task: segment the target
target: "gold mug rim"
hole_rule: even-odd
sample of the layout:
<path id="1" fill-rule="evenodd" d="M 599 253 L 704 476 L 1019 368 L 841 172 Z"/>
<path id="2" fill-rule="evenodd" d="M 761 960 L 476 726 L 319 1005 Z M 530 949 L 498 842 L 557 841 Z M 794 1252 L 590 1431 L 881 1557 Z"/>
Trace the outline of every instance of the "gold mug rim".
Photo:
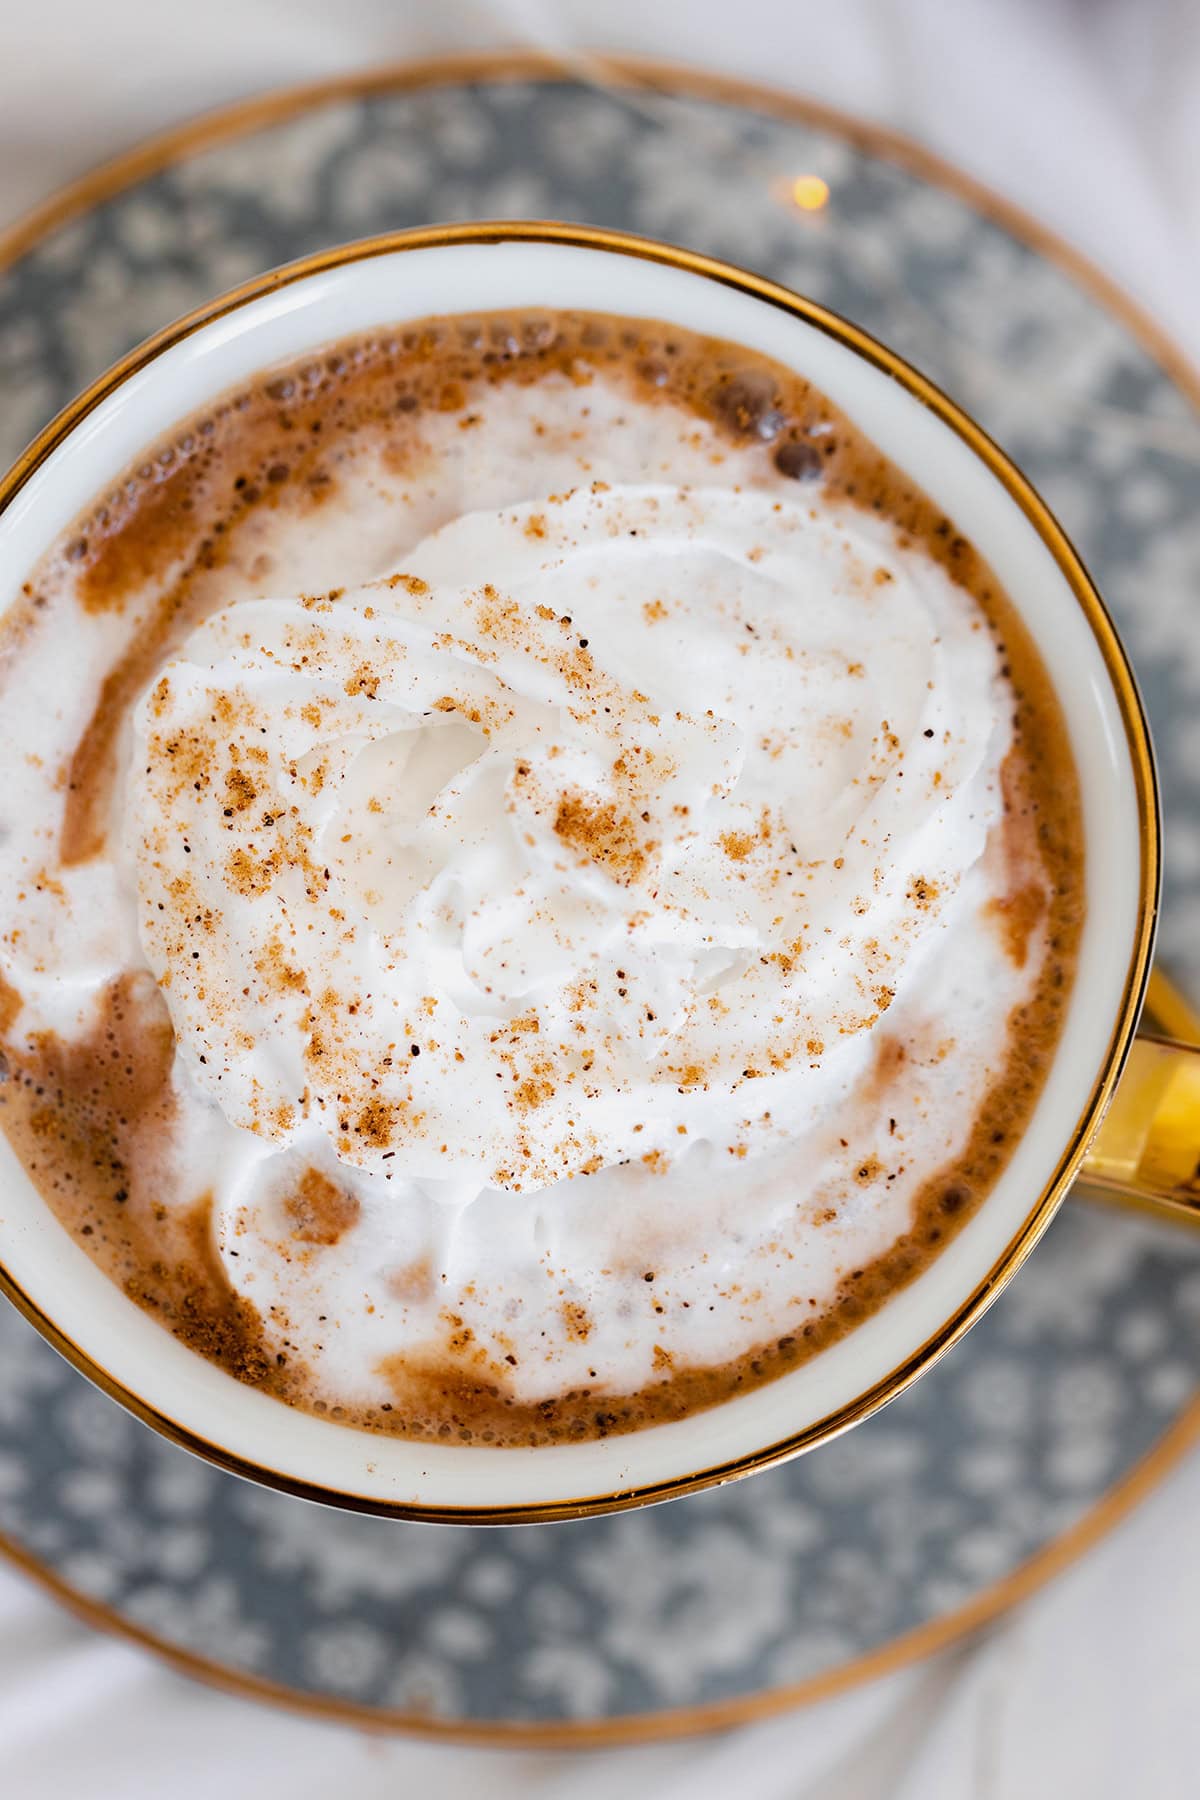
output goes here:
<path id="1" fill-rule="evenodd" d="M 832 338 L 896 381 L 961 439 L 1015 501 L 1049 550 L 1093 633 L 1119 708 L 1137 796 L 1139 835 L 1138 919 L 1117 1012 L 1097 1077 L 1051 1174 L 1021 1225 L 988 1271 L 950 1316 L 894 1369 L 827 1416 L 764 1447 L 722 1463 L 637 1487 L 567 1500 L 487 1506 L 443 1506 L 386 1500 L 308 1481 L 235 1454 L 153 1406 L 96 1362 L 19 1284 L 0 1260 L 0 1291 L 61 1355 L 105 1394 L 163 1437 L 219 1468 L 289 1495 L 363 1514 L 429 1523 L 510 1525 L 600 1516 L 680 1497 L 776 1466 L 862 1423 L 905 1390 L 964 1336 L 1034 1250 L 1074 1180 L 1090 1140 L 1115 1092 L 1134 1036 L 1151 967 L 1162 877 L 1160 799 L 1148 720 L 1124 645 L 1084 563 L 1052 511 L 1025 475 L 966 411 L 897 353 L 831 309 L 752 271 L 683 247 L 619 230 L 556 221 L 502 220 L 412 227 L 319 250 L 261 274 L 188 311 L 114 362 L 44 427 L 0 480 L 0 517 L 38 469 L 96 407 L 169 348 L 254 300 L 333 268 L 389 254 L 458 244 L 547 243 L 639 258 L 712 279 L 790 314 Z"/>

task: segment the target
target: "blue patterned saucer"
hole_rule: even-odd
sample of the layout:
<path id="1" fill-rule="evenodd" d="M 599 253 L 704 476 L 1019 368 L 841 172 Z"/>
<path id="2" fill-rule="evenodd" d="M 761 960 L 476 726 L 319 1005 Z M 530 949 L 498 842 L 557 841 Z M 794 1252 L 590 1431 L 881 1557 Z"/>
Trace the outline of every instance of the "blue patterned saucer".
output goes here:
<path id="1" fill-rule="evenodd" d="M 0 1309 L 0 1546 L 89 1616 L 138 1638 L 197 1674 L 314 1711 L 459 1735 L 601 1740 L 730 1721 L 828 1689 L 934 1646 L 1011 1601 L 1093 1535 L 1200 1431 L 1200 1237 L 1109 1209 L 1069 1205 L 1017 1280 L 953 1355 L 865 1427 L 788 1467 L 657 1509 L 578 1523 L 485 1531 L 354 1518 L 241 1483 L 158 1439 L 76 1375 L 8 1306 Z M 409 71 L 234 110 L 92 179 L 0 249 L 0 463 L 112 359 L 167 320 L 254 272 L 330 243 L 432 219 L 544 215 L 630 228 L 752 265 L 832 306 L 891 343 L 971 410 L 1040 486 L 1090 563 L 1132 650 L 1159 744 L 1169 832 L 1164 952 L 1191 991 L 1200 993 L 1200 419 L 1175 370 L 1089 277 L 920 156 L 804 106 L 697 78 L 587 85 L 523 62 Z"/>

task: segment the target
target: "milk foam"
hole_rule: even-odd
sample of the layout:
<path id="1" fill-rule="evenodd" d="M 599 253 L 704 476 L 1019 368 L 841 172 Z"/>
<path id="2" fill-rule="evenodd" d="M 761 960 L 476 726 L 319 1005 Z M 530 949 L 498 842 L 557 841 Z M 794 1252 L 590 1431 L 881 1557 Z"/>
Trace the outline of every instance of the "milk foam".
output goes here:
<path id="1" fill-rule="evenodd" d="M 896 1241 L 922 1179 L 959 1150 L 1000 1058 L 1009 1011 L 1033 989 L 1041 946 L 1016 968 L 987 914 L 1008 876 L 997 843 L 1013 701 L 993 638 L 971 597 L 884 520 L 778 477 L 666 407 L 632 420 L 624 397 L 594 382 L 584 431 L 570 385 L 550 379 L 504 400 L 468 435 L 430 426 L 428 487 L 364 470 L 323 520 L 263 537 L 269 591 L 247 557 L 218 609 L 153 679 L 129 732 L 108 853 L 42 883 L 62 814 L 55 769 L 85 723 L 119 626 L 80 615 L 78 638 L 32 669 L 17 728 L 40 763 L 8 813 L 17 853 L 0 872 L 0 905 L 25 923 L 4 954 L 31 1027 L 78 1033 L 115 971 L 148 967 L 164 993 L 175 1031 L 180 1199 L 211 1189 L 228 1277 L 337 1397 L 369 1402 L 387 1393 L 386 1358 L 437 1353 L 455 1319 L 524 1399 L 590 1381 L 628 1392 L 681 1363 L 728 1360 L 828 1303 L 844 1273 Z M 356 1197 L 359 1220 L 333 1244 L 298 1243 L 286 1199 L 309 1169 Z"/>

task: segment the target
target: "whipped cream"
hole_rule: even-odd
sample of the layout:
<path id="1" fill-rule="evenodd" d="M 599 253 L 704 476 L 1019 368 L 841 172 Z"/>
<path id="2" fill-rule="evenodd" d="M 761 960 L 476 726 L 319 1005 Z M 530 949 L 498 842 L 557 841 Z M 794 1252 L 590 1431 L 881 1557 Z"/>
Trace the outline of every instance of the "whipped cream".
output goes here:
<path id="1" fill-rule="evenodd" d="M 209 618 L 162 673 L 139 708 L 128 806 L 146 960 L 165 994 L 188 1075 L 233 1124 L 284 1147 L 316 1128 L 355 1169 L 418 1181 L 458 1202 L 491 1187 L 520 1193 L 633 1160 L 666 1167 L 697 1137 L 747 1154 L 810 1129 L 852 1077 L 872 1029 L 907 992 L 1001 810 L 996 774 L 1010 735 L 996 648 L 970 599 L 923 556 L 891 552 L 866 520 L 753 491 L 596 486 L 454 521 L 417 546 L 398 570 L 351 592 L 240 604 Z"/>
<path id="2" fill-rule="evenodd" d="M 154 1200 L 182 1213 L 210 1194 L 217 1247 L 230 1283 L 330 1402 L 372 1406 L 396 1396 L 395 1359 L 444 1360 L 450 1329 L 524 1401 L 584 1386 L 631 1393 L 671 1368 L 731 1360 L 826 1309 L 843 1279 L 905 1233 L 920 1184 L 959 1154 L 1007 1047 L 1009 1013 L 1032 992 L 1044 954 L 1036 929 L 1021 964 L 1008 955 L 992 909 L 1013 883 L 1000 825 L 1013 700 L 994 639 L 972 598 L 885 519 L 778 474 L 758 445 L 733 446 L 684 409 L 634 405 L 619 381 L 546 378 L 472 401 L 473 429 L 433 413 L 422 423 L 423 462 L 400 473 L 364 447 L 321 509 L 254 517 L 206 588 L 215 610 L 152 675 L 119 738 L 111 823 L 99 853 L 65 867 L 58 856 L 71 760 L 110 669 L 157 598 L 118 617 L 87 611 L 66 588 L 3 698 L 8 738 L 22 753 L 1 793 L 0 970 L 22 1000 L 16 1030 L 86 1037 L 120 973 L 158 984 L 176 1035 L 170 1138 Z"/>

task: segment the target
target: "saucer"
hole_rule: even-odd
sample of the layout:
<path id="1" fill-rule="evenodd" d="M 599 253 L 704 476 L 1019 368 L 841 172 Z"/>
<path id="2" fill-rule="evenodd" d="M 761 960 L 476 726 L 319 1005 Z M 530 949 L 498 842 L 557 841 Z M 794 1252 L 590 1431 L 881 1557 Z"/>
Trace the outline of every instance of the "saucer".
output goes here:
<path id="1" fill-rule="evenodd" d="M 198 1677 L 351 1722 L 502 1741 L 598 1742 L 727 1724 L 847 1685 L 940 1646 L 1013 1602 L 1093 1540 L 1200 1434 L 1200 1233 L 1073 1200 L 1008 1291 L 948 1359 L 853 1434 L 775 1471 L 656 1509 L 566 1524 L 485 1530 L 354 1518 L 240 1482 L 161 1440 L 92 1388 L 9 1307 L 0 1308 L 0 1548 L 88 1618 L 142 1642 Z M 402 69 L 257 101 L 177 131 L 85 180 L 0 241 L 0 463 L 118 354 L 171 318 L 259 270 L 336 241 L 439 218 L 542 216 L 627 227 L 753 266 L 846 314 L 899 349 L 977 416 L 1041 488 L 1090 564 L 1133 653 L 1159 747 L 1168 830 L 1163 952 L 1187 989 L 1200 994 L 1200 630 L 1200 385 L 1143 319 L 1063 246 L 912 146 L 809 105 L 690 73 L 587 61 L 586 79 L 513 56 Z M 1160 977 L 1151 998 L 1164 1029 L 1200 1038 L 1200 1024 Z"/>

